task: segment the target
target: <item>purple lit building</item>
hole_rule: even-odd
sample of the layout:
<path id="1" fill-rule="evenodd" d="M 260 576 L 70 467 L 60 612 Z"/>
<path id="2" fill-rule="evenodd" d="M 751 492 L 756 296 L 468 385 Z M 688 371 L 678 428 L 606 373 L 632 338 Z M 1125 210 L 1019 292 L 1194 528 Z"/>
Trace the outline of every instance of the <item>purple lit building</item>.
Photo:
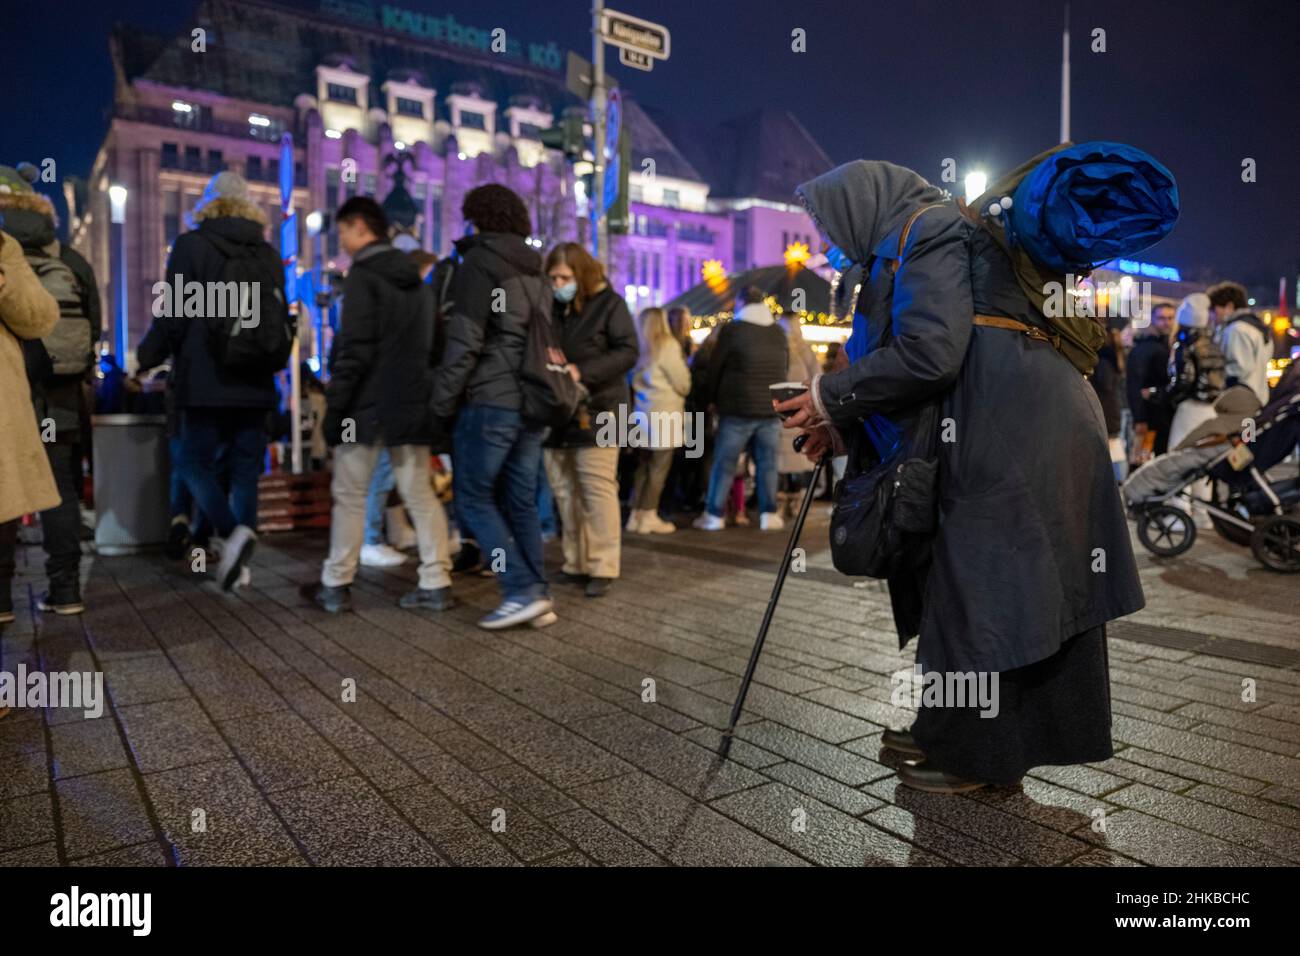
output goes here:
<path id="1" fill-rule="evenodd" d="M 582 103 L 565 89 L 564 52 L 554 43 L 494 37 L 493 30 L 366 0 L 200 0 L 184 34 L 158 37 L 131 25 L 117 27 L 111 39 L 116 90 L 109 129 L 87 181 L 66 185 L 71 218 L 69 238 L 91 261 L 113 301 L 109 186 L 126 187 L 124 240 L 131 348 L 150 322 L 151 287 L 162 278 L 168 251 L 211 174 L 226 168 L 242 172 L 273 223 L 279 222 L 280 137 L 289 130 L 295 145 L 293 206 L 298 214 L 300 265 L 310 269 L 314 250 L 303 225 L 312 210 L 331 211 L 350 195 L 386 196 L 393 183 L 384 158 L 402 150 L 413 156 L 406 185 L 420 212 L 414 230 L 423 248 L 444 255 L 465 229 L 459 212 L 464 193 L 483 182 L 504 183 L 524 197 L 533 215 L 536 245 L 587 238 L 588 220 L 583 185 L 562 155 L 541 145 L 539 132 Z M 825 155 L 789 113 L 759 113 L 713 130 L 678 130 L 669 117 L 650 114 L 625 94 L 625 122 L 632 152 L 628 235 L 612 237 L 609 273 L 633 309 L 661 303 L 699 282 L 704 263 L 715 259 L 727 270 L 777 262 L 790 242 L 814 240 L 813 223 L 792 203 L 792 186 L 831 165 Z M 347 267 L 331 235 L 322 248 L 325 268 Z"/>

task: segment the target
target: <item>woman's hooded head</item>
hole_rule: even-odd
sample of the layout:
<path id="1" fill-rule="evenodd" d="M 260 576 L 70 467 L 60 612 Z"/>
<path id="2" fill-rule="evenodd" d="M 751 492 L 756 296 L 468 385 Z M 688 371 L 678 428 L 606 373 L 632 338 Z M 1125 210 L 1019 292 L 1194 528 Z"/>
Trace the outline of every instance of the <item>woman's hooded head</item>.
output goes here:
<path id="1" fill-rule="evenodd" d="M 795 192 L 824 236 L 856 264 L 866 263 L 874 249 L 919 206 L 944 201 L 944 194 L 912 170 L 884 161 L 859 160 L 838 167 L 798 187 Z"/>

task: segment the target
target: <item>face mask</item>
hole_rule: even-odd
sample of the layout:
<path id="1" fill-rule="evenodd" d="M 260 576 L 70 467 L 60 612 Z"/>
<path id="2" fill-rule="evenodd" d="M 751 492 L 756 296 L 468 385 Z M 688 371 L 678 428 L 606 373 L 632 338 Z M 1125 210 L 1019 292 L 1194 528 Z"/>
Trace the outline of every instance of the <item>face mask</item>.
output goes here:
<path id="1" fill-rule="evenodd" d="M 554 296 L 557 301 L 565 303 L 571 302 L 576 297 L 577 287 L 576 281 L 554 288 Z"/>
<path id="2" fill-rule="evenodd" d="M 832 245 L 827 250 L 825 254 L 828 261 L 832 268 L 841 273 L 847 272 L 853 265 L 853 261 L 841 250 L 836 246 Z"/>

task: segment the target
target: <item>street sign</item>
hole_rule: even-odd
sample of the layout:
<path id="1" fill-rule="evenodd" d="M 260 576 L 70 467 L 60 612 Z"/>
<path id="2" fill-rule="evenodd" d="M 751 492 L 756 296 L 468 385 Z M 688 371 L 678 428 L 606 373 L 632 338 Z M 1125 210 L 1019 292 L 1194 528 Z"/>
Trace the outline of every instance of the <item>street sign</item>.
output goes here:
<path id="1" fill-rule="evenodd" d="M 631 67 L 648 72 L 652 70 L 654 61 L 653 58 L 646 54 L 621 47 L 619 50 L 619 58 L 622 65 Z"/>
<path id="2" fill-rule="evenodd" d="M 584 58 L 570 51 L 567 58 L 566 81 L 566 89 L 583 100 L 590 100 L 593 78 L 593 65 Z"/>
<path id="3" fill-rule="evenodd" d="M 622 115 L 621 93 L 615 88 L 609 91 L 606 110 L 604 154 L 606 158 L 602 212 L 607 211 L 617 198 L 620 173 L 620 160 L 619 143 Z"/>
<path id="4" fill-rule="evenodd" d="M 668 29 L 662 25 L 604 8 L 601 12 L 600 32 L 601 38 L 611 45 L 646 55 L 655 59 L 665 60 L 669 58 L 670 48 L 670 35 Z"/>

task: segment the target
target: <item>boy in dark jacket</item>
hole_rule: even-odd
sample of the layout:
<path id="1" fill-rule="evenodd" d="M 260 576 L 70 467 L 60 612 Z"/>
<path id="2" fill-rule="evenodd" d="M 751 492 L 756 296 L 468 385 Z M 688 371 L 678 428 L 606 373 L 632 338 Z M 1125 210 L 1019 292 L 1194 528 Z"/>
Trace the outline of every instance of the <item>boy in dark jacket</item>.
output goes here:
<path id="1" fill-rule="evenodd" d="M 1166 400 L 1166 390 L 1169 382 L 1170 338 L 1174 314 L 1173 306 L 1160 304 L 1152 307 L 1149 327 L 1134 336 L 1134 342 L 1126 361 L 1126 385 L 1128 402 L 1133 417 L 1135 437 L 1135 454 L 1131 456 L 1137 464 L 1151 456 L 1158 456 L 1167 450 L 1169 429 L 1172 418 L 1172 411 Z"/>
<path id="2" fill-rule="evenodd" d="M 142 370 L 173 360 L 170 380 L 180 429 L 180 461 L 176 463 L 194 500 L 221 540 L 217 581 L 226 591 L 247 578 L 246 568 L 256 542 L 258 487 L 265 449 L 265 423 L 268 412 L 279 404 L 273 371 L 252 372 L 223 366 L 213 348 L 213 327 L 226 319 L 211 315 L 177 315 L 172 288 L 198 282 L 205 288 L 220 286 L 228 258 L 235 255 L 259 259 L 260 270 L 279 290 L 278 300 L 283 304 L 283 270 L 278 253 L 263 238 L 267 223 L 265 213 L 249 199 L 247 184 L 238 174 L 226 170 L 213 176 L 191 215 L 197 227 L 177 238 L 166 266 L 165 292 L 154 300 L 155 320 L 136 351 Z M 204 307 L 225 305 L 211 296 L 204 296 Z M 223 467 L 228 471 L 229 491 L 223 484 Z"/>
<path id="3" fill-rule="evenodd" d="M 705 512 L 693 523 L 698 530 L 715 531 L 724 528 L 725 501 L 742 451 L 752 443 L 760 514 L 761 530 L 779 530 L 784 526 L 777 508 L 777 464 L 780 420 L 772 408 L 769 386 L 786 380 L 789 352 L 784 332 L 776 325 L 761 289 L 751 287 L 743 292 L 737 304 L 741 306 L 732 321 L 721 329 L 708 361 L 706 393 L 720 414 Z"/>
<path id="4" fill-rule="evenodd" d="M 388 244 L 389 224 L 381 207 L 369 197 L 352 197 L 341 206 L 336 216 L 340 245 L 352 260 L 344 285 L 343 311 L 331 354 L 323 433 L 334 450 L 330 552 L 323 566 L 319 584 L 304 585 L 303 594 L 328 613 L 350 610 L 350 585 L 355 576 L 364 539 L 368 487 L 382 448 L 388 450 L 397 489 L 415 527 L 420 559 L 418 587 L 399 598 L 400 607 L 440 611 L 452 608 L 449 544 L 445 514 L 431 487 L 430 458 L 434 436 L 429 410 L 433 376 L 434 310 L 432 295 L 411 258 Z"/>

